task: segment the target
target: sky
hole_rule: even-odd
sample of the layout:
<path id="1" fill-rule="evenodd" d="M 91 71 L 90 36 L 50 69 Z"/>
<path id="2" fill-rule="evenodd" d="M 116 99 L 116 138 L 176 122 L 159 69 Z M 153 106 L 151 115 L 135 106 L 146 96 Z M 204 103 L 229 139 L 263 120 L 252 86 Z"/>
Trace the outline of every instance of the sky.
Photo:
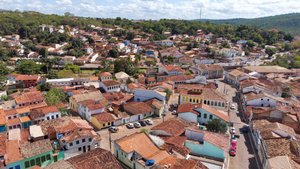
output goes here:
<path id="1" fill-rule="evenodd" d="M 249 18 L 252 18 L 290 13 L 300 12 L 300 4 L 299 0 L 0 0 L 0 9 L 9 10 L 32 11 L 36 11 L 48 14 L 58 14 L 62 15 L 66 12 L 70 12 L 78 16 L 105 18 L 113 18 L 118 17 L 132 19 L 159 19 L 163 18 L 182 19 L 200 19 L 200 10 L 202 7 L 202 18 L 209 19 Z"/>

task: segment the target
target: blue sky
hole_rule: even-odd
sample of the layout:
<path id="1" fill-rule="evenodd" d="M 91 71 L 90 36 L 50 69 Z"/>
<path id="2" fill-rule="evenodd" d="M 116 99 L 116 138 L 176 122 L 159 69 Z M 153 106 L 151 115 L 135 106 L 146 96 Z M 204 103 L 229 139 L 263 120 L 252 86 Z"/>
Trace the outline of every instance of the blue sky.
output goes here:
<path id="1" fill-rule="evenodd" d="M 250 18 L 273 15 L 296 12 L 300 12 L 300 4 L 299 0 L 0 0 L 0 9 L 15 10 L 17 9 L 22 11 L 27 10 L 39 11 L 39 12 L 51 14 L 53 13 L 58 14 L 63 14 L 66 12 L 71 12 L 78 16 L 102 17 L 107 18 L 114 18 L 119 16 L 123 18 L 136 19 L 159 19 L 164 18 L 187 19 L 194 19 L 199 18 L 200 8 L 202 8 L 202 18 L 213 19 L 242 18 Z"/>

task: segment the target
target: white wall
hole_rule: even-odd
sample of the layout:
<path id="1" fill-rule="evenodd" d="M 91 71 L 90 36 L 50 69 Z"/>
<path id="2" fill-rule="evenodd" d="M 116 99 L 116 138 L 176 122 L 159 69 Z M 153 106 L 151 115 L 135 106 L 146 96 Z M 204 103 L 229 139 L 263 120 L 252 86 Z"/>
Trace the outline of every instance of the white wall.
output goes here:
<path id="1" fill-rule="evenodd" d="M 193 113 L 189 112 L 185 112 L 187 113 L 180 113 L 179 112 L 178 117 L 183 119 L 189 122 L 191 122 L 198 123 L 197 119 L 197 115 Z"/>
<path id="2" fill-rule="evenodd" d="M 248 101 L 247 100 L 247 105 L 250 106 L 265 107 L 275 107 L 276 105 L 276 101 L 267 97 L 263 97 L 261 98 L 256 99 Z"/>

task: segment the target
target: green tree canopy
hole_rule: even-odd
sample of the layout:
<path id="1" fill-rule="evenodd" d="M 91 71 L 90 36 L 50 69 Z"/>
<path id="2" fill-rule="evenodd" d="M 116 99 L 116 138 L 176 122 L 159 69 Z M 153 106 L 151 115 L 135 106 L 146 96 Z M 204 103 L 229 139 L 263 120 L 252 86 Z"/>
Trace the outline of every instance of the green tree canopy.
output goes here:
<path id="1" fill-rule="evenodd" d="M 219 119 L 212 119 L 214 120 L 210 120 L 207 124 L 206 127 L 208 131 L 223 133 L 225 133 L 227 130 L 227 125 Z"/>
<path id="2" fill-rule="evenodd" d="M 51 88 L 47 94 L 45 96 L 45 100 L 48 105 L 57 105 L 61 103 L 66 102 L 66 96 L 64 92 L 63 93 L 63 89 L 59 88 Z"/>
<path id="3" fill-rule="evenodd" d="M 24 74 L 39 74 L 41 70 L 42 65 L 36 63 L 35 61 L 31 60 L 22 60 L 18 62 L 16 67 L 16 71 L 19 73 Z"/>

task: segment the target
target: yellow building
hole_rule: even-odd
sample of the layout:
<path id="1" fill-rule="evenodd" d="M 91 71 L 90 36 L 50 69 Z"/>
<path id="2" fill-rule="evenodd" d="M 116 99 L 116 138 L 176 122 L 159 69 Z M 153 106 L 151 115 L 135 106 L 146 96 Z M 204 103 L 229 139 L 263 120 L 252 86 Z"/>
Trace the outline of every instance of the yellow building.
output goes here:
<path id="1" fill-rule="evenodd" d="M 91 122 L 94 126 L 95 127 L 98 129 L 106 128 L 111 126 L 115 123 L 114 122 L 116 119 L 113 114 L 105 112 L 101 113 L 93 115 L 92 114 Z"/>
<path id="2" fill-rule="evenodd" d="M 227 101 L 223 95 L 217 91 L 213 89 L 209 88 L 201 88 L 203 89 L 198 89 L 184 90 L 180 91 L 179 102 L 181 104 L 186 103 L 190 103 L 195 104 L 202 103 L 219 109 L 223 109 L 223 110 L 227 109 Z"/>

